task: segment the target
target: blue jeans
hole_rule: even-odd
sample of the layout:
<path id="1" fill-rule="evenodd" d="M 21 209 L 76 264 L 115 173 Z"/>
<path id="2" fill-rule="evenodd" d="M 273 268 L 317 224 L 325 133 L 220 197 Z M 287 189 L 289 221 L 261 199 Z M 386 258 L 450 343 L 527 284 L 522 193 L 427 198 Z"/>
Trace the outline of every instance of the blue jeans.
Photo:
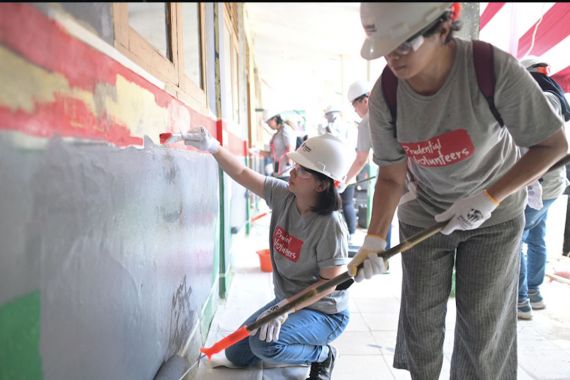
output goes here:
<path id="1" fill-rule="evenodd" d="M 542 283 L 544 278 L 547 253 L 545 240 L 546 228 L 546 221 L 548 213 L 548 209 L 555 199 L 543 200 L 543 208 L 538 211 L 528 206 L 525 209 L 525 225 L 522 238 L 522 242 L 527 244 L 527 251 L 526 258 L 522 251 L 522 243 L 521 245 L 518 302 L 525 302 L 528 298 L 528 290 L 537 290 Z"/>
<path id="2" fill-rule="evenodd" d="M 342 208 L 344 217 L 350 234 L 354 234 L 356 229 L 356 212 L 354 206 L 354 200 L 355 184 L 350 184 L 352 185 L 347 186 L 345 190 L 340 195 L 342 202 Z"/>
<path id="3" fill-rule="evenodd" d="M 281 328 L 279 339 L 275 342 L 267 343 L 259 339 L 259 332 L 227 348 L 225 352 L 227 358 L 236 366 L 245 367 L 253 365 L 262 360 L 272 363 L 299 365 L 309 364 L 326 360 L 328 353 L 326 346 L 343 332 L 349 321 L 349 309 L 335 314 L 328 314 L 305 308 L 290 315 Z M 270 307 L 278 303 L 277 299 L 273 300 L 250 316 L 243 324 L 248 325 L 254 323 L 258 315 Z"/>

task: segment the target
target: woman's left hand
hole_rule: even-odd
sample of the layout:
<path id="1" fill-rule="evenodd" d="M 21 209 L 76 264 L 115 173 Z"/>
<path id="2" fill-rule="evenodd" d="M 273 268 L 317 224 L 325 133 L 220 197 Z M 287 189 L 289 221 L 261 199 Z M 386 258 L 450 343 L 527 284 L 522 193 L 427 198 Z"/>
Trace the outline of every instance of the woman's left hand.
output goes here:
<path id="1" fill-rule="evenodd" d="M 277 341 L 278 340 L 281 327 L 288 317 L 289 313 L 284 313 L 284 314 L 262 325 L 259 329 L 259 339 L 268 343 Z M 283 301 L 278 304 L 274 305 L 263 312 L 256 318 L 256 321 L 277 310 L 279 310 L 283 303 Z M 255 335 L 257 332 L 257 330 L 251 333 L 251 335 Z"/>

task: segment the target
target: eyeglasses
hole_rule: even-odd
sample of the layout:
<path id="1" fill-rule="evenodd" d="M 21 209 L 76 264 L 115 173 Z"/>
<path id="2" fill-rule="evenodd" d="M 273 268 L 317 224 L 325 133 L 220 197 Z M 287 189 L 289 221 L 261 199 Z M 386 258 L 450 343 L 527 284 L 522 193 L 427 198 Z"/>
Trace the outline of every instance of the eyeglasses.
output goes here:
<path id="1" fill-rule="evenodd" d="M 394 52 L 400 55 L 406 55 L 413 51 L 417 51 L 421 46 L 425 40 L 422 34 L 415 36 L 401 44 L 395 49 L 391 52 L 394 53 Z"/>
<path id="2" fill-rule="evenodd" d="M 294 168 L 298 177 L 305 179 L 311 178 L 312 174 L 310 170 L 298 164 L 295 164 Z"/>
<path id="3" fill-rule="evenodd" d="M 424 35 L 437 25 L 443 21 L 443 15 L 433 22 L 401 44 L 389 54 L 394 53 L 401 55 L 406 55 L 413 51 L 417 51 L 421 47 L 425 40 Z"/>

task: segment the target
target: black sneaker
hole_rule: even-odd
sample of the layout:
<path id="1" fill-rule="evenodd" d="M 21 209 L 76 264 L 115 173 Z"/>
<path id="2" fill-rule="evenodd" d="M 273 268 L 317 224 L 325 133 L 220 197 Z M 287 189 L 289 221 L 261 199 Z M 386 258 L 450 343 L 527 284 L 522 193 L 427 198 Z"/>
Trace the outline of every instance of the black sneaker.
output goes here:
<path id="1" fill-rule="evenodd" d="M 334 363 L 338 353 L 338 351 L 334 346 L 328 345 L 329 349 L 329 353 L 327 359 L 323 362 L 316 362 L 312 363 L 309 376 L 306 380 L 330 380 L 334 365 Z"/>

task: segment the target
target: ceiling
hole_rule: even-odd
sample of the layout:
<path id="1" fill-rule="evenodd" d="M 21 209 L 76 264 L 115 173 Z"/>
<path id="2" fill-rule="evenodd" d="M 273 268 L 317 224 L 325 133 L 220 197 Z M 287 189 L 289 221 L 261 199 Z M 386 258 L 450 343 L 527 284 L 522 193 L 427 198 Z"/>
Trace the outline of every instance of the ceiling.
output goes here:
<path id="1" fill-rule="evenodd" d="M 370 69 L 366 61 L 360 57 L 360 49 L 365 35 L 360 23 L 359 3 L 245 3 L 245 28 L 251 40 L 254 59 L 261 82 L 261 104 L 255 105 L 259 108 L 276 108 L 284 110 L 299 109 L 305 110 L 309 119 L 321 117 L 323 109 L 330 103 L 339 103 L 349 112 L 353 112 L 346 98 L 346 91 L 351 83 L 359 79 L 368 79 L 369 73 L 375 80 L 380 73 L 379 69 Z M 371 62 L 370 66 L 382 67 L 385 62 L 381 59 Z"/>

